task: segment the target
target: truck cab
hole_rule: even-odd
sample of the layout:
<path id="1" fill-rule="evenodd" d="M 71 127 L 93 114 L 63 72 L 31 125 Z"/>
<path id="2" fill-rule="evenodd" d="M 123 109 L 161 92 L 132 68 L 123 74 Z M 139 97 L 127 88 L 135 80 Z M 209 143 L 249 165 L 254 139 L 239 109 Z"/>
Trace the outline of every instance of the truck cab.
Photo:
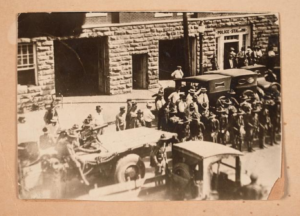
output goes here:
<path id="1" fill-rule="evenodd" d="M 202 141 L 191 141 L 183 143 L 174 144 L 172 148 L 173 159 L 172 163 L 171 180 L 171 188 L 173 199 L 177 200 L 192 199 L 206 200 L 207 199 L 211 200 L 218 199 L 238 199 L 237 192 L 242 185 L 250 182 L 250 178 L 241 178 L 241 167 L 240 158 L 243 154 L 238 150 L 218 144 Z"/>

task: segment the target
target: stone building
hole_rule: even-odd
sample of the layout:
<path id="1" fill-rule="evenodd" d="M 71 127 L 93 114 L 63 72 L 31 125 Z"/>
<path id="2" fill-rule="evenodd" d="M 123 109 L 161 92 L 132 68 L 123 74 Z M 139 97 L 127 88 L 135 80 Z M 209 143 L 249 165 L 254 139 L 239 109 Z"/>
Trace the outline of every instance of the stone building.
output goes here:
<path id="1" fill-rule="evenodd" d="M 183 44 L 183 30 L 182 13 L 173 12 L 163 13 L 148 12 L 144 13 L 114 12 L 116 13 L 80 13 L 81 19 L 68 19 L 70 13 L 64 13 L 65 17 L 58 22 L 52 22 L 51 28 L 56 30 L 49 33 L 45 30 L 49 25 L 38 23 L 37 14 L 26 14 L 28 22 L 19 22 L 18 55 L 18 103 L 22 102 L 22 96 L 40 93 L 39 101 L 49 101 L 53 92 L 67 96 L 79 96 L 109 94 L 119 94 L 128 93 L 135 89 L 149 89 L 158 87 L 158 80 L 170 79 L 170 74 L 175 70 L 177 65 L 184 65 Z M 189 17 L 188 22 L 192 67 L 192 71 L 184 72 L 190 75 L 197 75 L 212 69 L 211 59 L 215 57 L 220 69 L 224 68 L 224 57 L 231 47 L 235 48 L 236 52 L 243 47 L 259 45 L 265 53 L 269 45 L 272 44 L 279 49 L 279 28 L 277 15 L 271 13 L 263 14 L 231 13 L 188 13 Z M 77 23 L 64 35 L 63 30 L 67 28 L 72 20 Z M 43 31 L 35 27 L 35 25 L 43 26 Z"/>

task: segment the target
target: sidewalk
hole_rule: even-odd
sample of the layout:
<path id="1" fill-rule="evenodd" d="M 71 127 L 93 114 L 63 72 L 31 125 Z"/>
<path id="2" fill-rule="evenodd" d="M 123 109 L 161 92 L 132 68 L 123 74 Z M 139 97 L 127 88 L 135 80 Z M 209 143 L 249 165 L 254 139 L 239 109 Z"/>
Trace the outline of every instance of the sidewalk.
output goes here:
<path id="1" fill-rule="evenodd" d="M 135 100 L 139 102 L 153 102 L 155 98 L 151 96 L 159 91 L 158 90 L 156 87 L 156 89 L 142 90 L 132 90 L 132 92 L 127 94 L 113 95 L 107 95 L 87 96 L 66 97 L 63 98 L 63 104 L 70 104 L 89 103 L 124 103 L 128 100 L 126 99 L 131 99 Z"/>

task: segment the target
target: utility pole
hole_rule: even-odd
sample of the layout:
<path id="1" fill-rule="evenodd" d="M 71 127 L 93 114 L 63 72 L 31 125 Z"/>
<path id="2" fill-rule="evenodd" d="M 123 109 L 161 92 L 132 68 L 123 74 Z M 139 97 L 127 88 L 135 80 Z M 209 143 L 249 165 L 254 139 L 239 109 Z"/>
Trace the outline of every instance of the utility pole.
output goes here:
<path id="1" fill-rule="evenodd" d="M 185 76 L 191 76 L 193 74 L 191 70 L 192 69 L 191 64 L 191 56 L 190 49 L 189 38 L 188 23 L 188 19 L 187 14 L 185 11 L 183 14 L 183 19 L 184 37 L 184 63 L 185 61 L 184 70 Z"/>

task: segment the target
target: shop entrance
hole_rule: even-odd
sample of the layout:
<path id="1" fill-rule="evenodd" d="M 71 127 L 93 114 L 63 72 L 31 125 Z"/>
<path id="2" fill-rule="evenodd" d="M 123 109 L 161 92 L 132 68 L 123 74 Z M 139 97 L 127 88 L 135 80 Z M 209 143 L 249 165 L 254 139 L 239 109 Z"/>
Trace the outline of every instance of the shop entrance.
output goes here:
<path id="1" fill-rule="evenodd" d="M 224 43 L 224 69 L 229 69 L 230 67 L 229 58 L 229 54 L 231 50 L 229 49 L 234 48 L 234 52 L 237 53 L 239 48 L 239 43 L 237 42 L 230 42 L 228 43 Z"/>
<path id="2" fill-rule="evenodd" d="M 87 96 L 103 94 L 107 93 L 107 83 L 106 75 L 107 71 L 106 66 L 107 59 L 106 46 L 106 38 L 91 38 L 87 39 L 77 39 L 58 41 L 54 41 L 55 70 L 55 79 L 56 93 L 66 96 Z"/>
<path id="3" fill-rule="evenodd" d="M 184 57 L 184 40 L 182 39 L 178 39 L 174 40 L 160 40 L 159 43 L 159 80 L 168 80 L 172 79 L 171 76 L 172 72 L 176 70 L 176 68 L 178 65 L 182 66 L 183 69 L 182 69 L 185 74 L 188 74 L 188 72 L 184 71 L 185 62 Z M 192 70 L 189 75 L 196 75 L 196 38 L 194 38 L 190 37 L 189 40 L 190 44 L 191 56 L 192 66 Z"/>
<path id="4" fill-rule="evenodd" d="M 133 54 L 132 57 L 132 69 L 133 77 L 132 75 L 133 81 L 133 89 L 147 89 L 147 68 L 148 70 L 147 61 L 148 61 L 147 54 Z"/>

